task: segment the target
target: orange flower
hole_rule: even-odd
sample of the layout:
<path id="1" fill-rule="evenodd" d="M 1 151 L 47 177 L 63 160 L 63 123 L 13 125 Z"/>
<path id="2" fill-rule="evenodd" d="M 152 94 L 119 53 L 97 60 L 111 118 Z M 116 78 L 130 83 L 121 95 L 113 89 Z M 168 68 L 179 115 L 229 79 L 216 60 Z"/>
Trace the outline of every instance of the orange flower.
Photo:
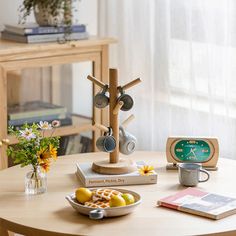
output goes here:
<path id="1" fill-rule="evenodd" d="M 40 165 L 42 169 L 44 172 L 48 172 L 50 167 L 50 163 L 48 162 L 43 162 L 41 163 L 40 164 Z"/>
<path id="2" fill-rule="evenodd" d="M 49 149 L 50 156 L 55 160 L 57 159 L 57 149 L 50 144 Z"/>

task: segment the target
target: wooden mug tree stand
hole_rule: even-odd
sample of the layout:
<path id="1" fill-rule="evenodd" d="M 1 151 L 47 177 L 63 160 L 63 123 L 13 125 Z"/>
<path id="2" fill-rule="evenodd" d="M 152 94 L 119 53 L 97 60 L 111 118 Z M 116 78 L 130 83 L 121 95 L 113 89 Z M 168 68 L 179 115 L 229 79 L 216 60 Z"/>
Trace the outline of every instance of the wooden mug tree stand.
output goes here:
<path id="1" fill-rule="evenodd" d="M 125 91 L 128 89 L 141 82 L 140 78 L 136 79 L 121 87 L 118 86 L 118 73 L 116 69 L 109 69 L 109 95 L 110 93 L 109 100 L 110 98 L 109 105 L 109 125 L 112 130 L 112 134 L 116 141 L 116 146 L 113 152 L 110 153 L 110 158 L 102 161 L 94 162 L 92 166 L 92 170 L 98 173 L 103 174 L 109 174 L 113 175 L 118 174 L 124 174 L 132 172 L 137 169 L 135 162 L 128 158 L 119 158 L 119 122 L 118 118 L 119 112 L 123 105 L 124 105 L 123 101 L 118 101 L 119 92 L 119 88 L 121 88 Z M 99 87 L 104 88 L 106 85 L 92 76 L 86 77 Z M 105 132 L 108 132 L 108 128 L 101 124 L 95 124 L 95 127 L 100 129 Z M 134 116 L 130 116 L 125 123 L 128 123 Z"/>

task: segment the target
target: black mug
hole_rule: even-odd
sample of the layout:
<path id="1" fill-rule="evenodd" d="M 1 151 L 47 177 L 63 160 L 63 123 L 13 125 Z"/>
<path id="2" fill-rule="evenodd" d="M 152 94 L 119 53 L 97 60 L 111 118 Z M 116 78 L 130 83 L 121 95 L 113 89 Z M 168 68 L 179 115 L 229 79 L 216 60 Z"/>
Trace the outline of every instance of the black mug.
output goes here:
<path id="1" fill-rule="evenodd" d="M 130 95 L 126 94 L 124 90 L 120 87 L 119 86 L 120 95 L 117 101 L 118 104 L 121 100 L 124 103 L 122 107 L 121 108 L 122 111 L 126 111 L 130 110 L 133 106 L 134 102 L 132 97 Z"/>
<path id="2" fill-rule="evenodd" d="M 102 90 L 102 91 L 96 94 L 94 98 L 94 103 L 95 107 L 100 108 L 105 108 L 109 103 L 109 97 L 107 96 L 108 86 L 107 84 Z"/>
<path id="3" fill-rule="evenodd" d="M 99 137 L 96 142 L 96 145 L 99 150 L 105 152 L 113 152 L 116 147 L 116 141 L 114 137 L 112 135 L 112 129 L 109 127 L 108 126 L 109 131 L 104 133 L 104 136 Z"/>

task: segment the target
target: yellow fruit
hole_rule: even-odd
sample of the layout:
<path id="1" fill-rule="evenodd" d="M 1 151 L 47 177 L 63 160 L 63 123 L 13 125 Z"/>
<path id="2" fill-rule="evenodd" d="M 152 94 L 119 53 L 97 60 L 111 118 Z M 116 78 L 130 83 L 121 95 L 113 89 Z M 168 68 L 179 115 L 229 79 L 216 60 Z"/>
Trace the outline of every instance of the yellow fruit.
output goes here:
<path id="1" fill-rule="evenodd" d="M 113 195 L 115 196 L 112 196 L 109 202 L 110 207 L 118 207 L 125 206 L 126 204 L 125 199 L 118 195 Z"/>
<path id="2" fill-rule="evenodd" d="M 133 204 L 135 201 L 135 199 L 133 195 L 128 193 L 124 193 L 123 195 L 122 193 L 122 197 L 125 201 L 127 206 L 128 205 Z"/>
<path id="3" fill-rule="evenodd" d="M 86 202 L 91 200 L 92 198 L 92 193 L 89 189 L 85 188 L 81 188 L 83 187 L 79 188 L 75 191 L 76 198 L 78 202 L 84 204 Z"/>

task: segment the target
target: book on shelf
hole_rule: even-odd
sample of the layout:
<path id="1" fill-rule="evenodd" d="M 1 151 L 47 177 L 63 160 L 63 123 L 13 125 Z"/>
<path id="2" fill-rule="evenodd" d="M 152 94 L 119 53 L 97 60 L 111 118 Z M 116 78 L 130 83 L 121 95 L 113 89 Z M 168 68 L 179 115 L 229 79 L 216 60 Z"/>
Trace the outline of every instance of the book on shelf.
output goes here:
<path id="1" fill-rule="evenodd" d="M 20 119 L 18 119 L 8 120 L 8 125 L 11 126 L 21 126 L 25 123 L 27 122 L 28 124 L 37 123 L 41 121 L 46 121 L 50 122 L 54 120 L 61 120 L 66 119 L 67 115 L 66 113 L 61 113 L 63 114 L 57 114 L 42 116 L 32 117 L 28 117 Z"/>
<path id="2" fill-rule="evenodd" d="M 66 151 L 68 144 L 70 136 L 61 136 L 60 139 L 59 148 L 57 150 L 57 155 L 59 156 L 66 155 Z"/>
<path id="3" fill-rule="evenodd" d="M 80 142 L 82 145 L 80 152 L 81 153 L 93 152 L 92 151 L 92 139 L 88 137 L 81 135 L 81 139 Z"/>
<path id="4" fill-rule="evenodd" d="M 62 116 L 66 114 L 67 113 L 67 109 L 66 107 L 53 104 L 41 101 L 30 101 L 32 102 L 27 102 L 23 104 L 18 104 L 10 105 L 8 108 L 8 120 L 16 120 L 23 119 L 27 118 L 27 119 L 31 118 L 47 116 L 56 115 Z"/>
<path id="5" fill-rule="evenodd" d="M 50 123 L 55 120 L 61 121 L 60 122 L 60 126 L 65 126 L 72 125 L 72 117 L 68 115 L 64 118 L 52 119 L 48 119 L 45 117 L 41 117 L 41 119 L 38 119 L 38 117 L 35 117 L 35 120 L 33 120 L 34 118 L 27 119 L 26 117 L 26 119 L 22 119 L 22 123 L 20 124 L 14 124 L 16 125 L 12 124 L 9 120 L 7 125 L 14 126 L 14 129 L 21 129 L 21 128 L 26 122 L 28 125 L 32 125 L 34 123 L 39 123 L 41 121 L 46 121 Z"/>
<path id="6" fill-rule="evenodd" d="M 34 35 L 24 35 L 14 34 L 6 31 L 2 31 L 1 34 L 1 38 L 5 40 L 9 40 L 18 42 L 23 43 L 38 43 L 64 41 L 65 37 L 65 34 L 63 33 L 48 34 Z M 89 36 L 88 32 L 72 32 L 67 36 L 68 40 L 80 40 L 87 39 Z"/>
<path id="7" fill-rule="evenodd" d="M 73 33 L 82 32 L 86 32 L 86 25 L 82 24 L 77 24 L 67 27 L 69 26 L 39 26 L 38 24 L 32 23 L 28 23 L 26 24 L 5 24 L 5 31 L 9 32 L 10 33 L 22 35 L 35 35 L 48 34 L 65 33 L 69 31 Z"/>
<path id="8" fill-rule="evenodd" d="M 66 153 L 64 154 L 69 155 L 79 153 L 84 153 L 93 151 L 92 150 L 92 139 L 83 135 L 71 135 L 69 138 L 68 145 L 67 143 Z"/>
<path id="9" fill-rule="evenodd" d="M 89 187 L 108 186 L 114 186 L 131 185 L 152 184 L 158 183 L 157 182 L 157 173 L 154 173 L 150 175 L 140 175 L 138 171 L 138 170 L 131 173 L 118 175 L 105 175 L 96 173 L 92 171 L 92 163 L 86 163 L 77 163 L 76 166 L 77 166 L 76 175 L 85 187 Z M 137 167 L 138 169 L 147 164 L 143 161 L 138 161 L 137 163 L 136 161 Z"/>
<path id="10" fill-rule="evenodd" d="M 190 187 L 184 190 L 180 191 L 175 194 L 166 197 L 161 199 L 157 203 L 158 205 L 172 209 L 201 216 L 206 217 L 217 220 L 236 213 L 236 198 L 234 198 L 201 190 L 197 188 Z"/>

